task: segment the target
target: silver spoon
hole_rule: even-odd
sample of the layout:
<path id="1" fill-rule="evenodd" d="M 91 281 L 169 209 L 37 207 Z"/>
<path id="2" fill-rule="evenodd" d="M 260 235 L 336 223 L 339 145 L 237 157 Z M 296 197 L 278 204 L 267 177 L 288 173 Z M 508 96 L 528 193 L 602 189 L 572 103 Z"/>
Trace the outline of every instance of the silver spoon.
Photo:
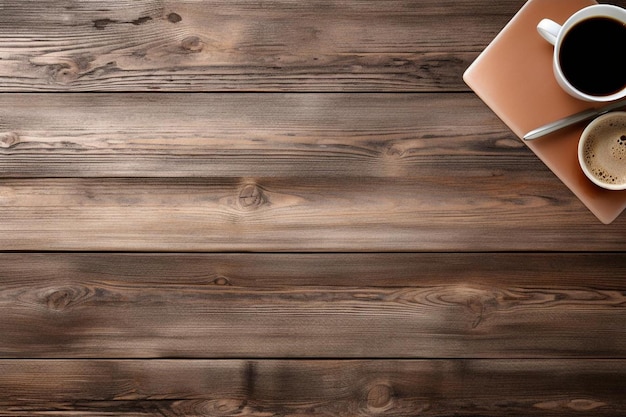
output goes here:
<path id="1" fill-rule="evenodd" d="M 588 109 L 547 124 L 542 126 L 527 133 L 523 138 L 526 141 L 534 140 L 569 126 L 591 119 L 608 112 L 619 109 L 626 106 L 626 99 L 622 99 L 599 108 Z"/>

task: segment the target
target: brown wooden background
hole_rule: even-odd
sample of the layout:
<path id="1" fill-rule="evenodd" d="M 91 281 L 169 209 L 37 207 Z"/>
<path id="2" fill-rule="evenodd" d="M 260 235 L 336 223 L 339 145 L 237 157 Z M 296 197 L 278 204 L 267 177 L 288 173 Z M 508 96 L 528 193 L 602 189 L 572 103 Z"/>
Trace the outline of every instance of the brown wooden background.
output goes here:
<path id="1" fill-rule="evenodd" d="M 603 226 L 461 81 L 462 73 L 524 3 L 520 0 L 184 0 L 0 0 L 0 415 L 15 416 L 400 416 L 626 416 L 626 216 Z"/>

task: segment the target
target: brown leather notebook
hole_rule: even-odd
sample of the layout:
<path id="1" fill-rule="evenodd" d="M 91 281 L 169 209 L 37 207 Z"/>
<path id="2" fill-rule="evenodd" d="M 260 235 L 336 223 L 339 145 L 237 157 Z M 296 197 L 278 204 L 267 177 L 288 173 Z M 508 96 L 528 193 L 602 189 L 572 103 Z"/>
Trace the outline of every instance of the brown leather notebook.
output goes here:
<path id="1" fill-rule="evenodd" d="M 559 87 L 552 71 L 553 47 L 537 34 L 536 27 L 541 19 L 548 18 L 561 24 L 572 14 L 582 8 L 596 3 L 592 0 L 529 0 L 470 66 L 463 76 L 465 82 L 503 121 L 520 139 L 528 132 L 542 125 L 580 111 L 600 105 L 581 101 L 570 96 Z M 599 220 L 606 224 L 611 223 L 626 207 L 626 191 L 613 191 L 602 189 L 591 182 L 584 174 L 578 163 L 577 154 L 578 141 L 586 124 L 579 124 L 532 141 L 524 142 L 582 202 Z"/>

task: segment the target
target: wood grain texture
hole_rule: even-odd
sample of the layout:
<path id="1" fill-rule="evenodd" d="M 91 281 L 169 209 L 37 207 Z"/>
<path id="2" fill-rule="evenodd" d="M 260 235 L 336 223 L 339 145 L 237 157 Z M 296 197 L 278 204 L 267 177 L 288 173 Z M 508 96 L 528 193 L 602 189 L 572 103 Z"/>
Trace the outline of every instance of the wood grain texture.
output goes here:
<path id="1" fill-rule="evenodd" d="M 0 356 L 4 358 L 114 358 L 197 357 L 238 358 L 289 357 L 488 358 L 567 357 L 626 358 L 626 329 L 622 321 L 626 310 L 625 286 L 626 256 L 622 254 L 565 254 L 552 256 L 537 254 L 284 254 L 24 254 L 0 254 L 0 318 Z"/>
<path id="2" fill-rule="evenodd" d="M 74 414 L 89 416 L 119 415 L 134 416 L 274 416 L 278 415 L 337 416 L 399 416 L 414 415 L 440 417 L 453 415 L 495 417 L 515 415 L 534 416 L 613 416 L 626 414 L 626 403 L 622 389 L 626 382 L 626 362 L 622 360 L 505 360 L 501 361 L 461 360 L 394 361 L 390 360 L 361 361 L 185 360 L 122 361 L 100 360 L 0 361 L 0 415 L 21 416 L 32 415 L 63 416 Z"/>
<path id="3" fill-rule="evenodd" d="M 0 226 L 0 250 L 175 251 L 324 251 L 524 251 L 547 250 L 572 251 L 624 251 L 626 220 L 623 216 L 607 228 L 602 225 L 562 186 L 549 177 L 524 174 L 516 177 L 438 177 L 379 179 L 288 178 L 130 179 L 9 179 L 0 182 L 0 200 L 3 210 Z"/>
<path id="4" fill-rule="evenodd" d="M 462 82 L 461 73 L 518 10 L 525 0 L 312 0 L 89 0 L 0 0 L 0 416 L 390 416 L 626 416 L 626 286 L 626 217 L 602 226 L 561 183 Z"/>
<path id="5" fill-rule="evenodd" d="M 305 2 L 294 0 L 271 0 L 258 2 L 222 0 L 182 1 L 161 0 L 76 2 L 68 0 L 5 0 L 0 15 L 0 90 L 7 91 L 147 91 L 229 91 L 233 90 L 278 91 L 450 91 L 467 90 L 461 79 L 462 72 L 523 4 L 524 0 L 507 0 L 496 3 L 487 0 L 457 1 L 415 0 L 372 1 L 352 0 L 328 0 Z"/>
<path id="6" fill-rule="evenodd" d="M 374 288 L 378 287 L 391 288 L 468 284 L 490 287 L 522 285 L 530 288 L 549 287 L 593 288 L 601 290 L 621 291 L 625 285 L 626 267 L 626 254 L 622 253 L 409 253 L 265 253 L 261 254 L 245 253 L 60 253 L 0 253 L 0 278 L 6 286 L 17 287 L 23 284 L 59 283 L 66 279 L 81 282 L 107 281 L 143 285 L 227 285 L 244 289 L 266 288 L 351 287 Z"/>
<path id="7" fill-rule="evenodd" d="M 475 98 L 468 95 L 326 94 L 200 94 L 115 94 L 8 94 L 0 120 L 5 146 L 0 152 L 1 198 L 6 209 L 1 226 L 0 247 L 5 250 L 86 250 L 289 251 L 504 250 L 624 250 L 623 227 L 618 220 L 607 233 L 568 190 Z M 150 180 L 124 178 L 128 176 L 159 177 Z"/>
<path id="8" fill-rule="evenodd" d="M 510 175 L 513 182 L 519 170 L 533 171 L 536 176 L 552 177 L 543 165 L 477 97 L 465 94 L 225 94 L 4 94 L 0 114 L 0 178 L 32 177 L 325 177 L 354 178 L 375 177 L 392 178 Z"/>

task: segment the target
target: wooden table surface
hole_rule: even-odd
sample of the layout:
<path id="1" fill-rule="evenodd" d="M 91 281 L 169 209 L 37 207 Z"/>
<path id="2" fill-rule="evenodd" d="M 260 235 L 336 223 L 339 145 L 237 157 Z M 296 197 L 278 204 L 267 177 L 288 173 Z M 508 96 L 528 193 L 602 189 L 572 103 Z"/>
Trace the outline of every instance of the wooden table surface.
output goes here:
<path id="1" fill-rule="evenodd" d="M 463 83 L 461 74 L 523 5 L 524 0 L 119 0 L 0 0 L 0 415 L 7 416 L 471 416 L 626 416 L 626 214 L 607 226 L 602 224 Z"/>

